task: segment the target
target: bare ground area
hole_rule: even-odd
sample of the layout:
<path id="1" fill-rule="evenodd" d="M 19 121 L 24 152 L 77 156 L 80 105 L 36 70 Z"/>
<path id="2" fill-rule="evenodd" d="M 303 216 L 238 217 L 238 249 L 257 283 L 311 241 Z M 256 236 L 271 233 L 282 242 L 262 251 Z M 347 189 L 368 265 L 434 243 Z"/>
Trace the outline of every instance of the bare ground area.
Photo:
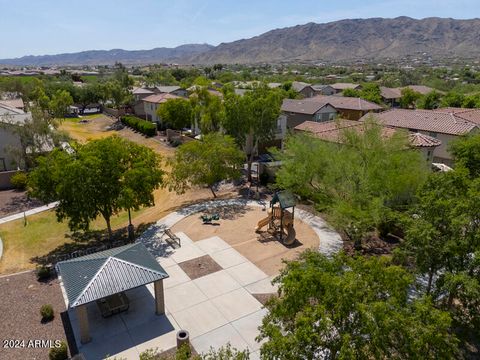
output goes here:
<path id="1" fill-rule="evenodd" d="M 60 313 L 65 310 L 65 306 L 58 280 L 52 280 L 46 283 L 38 282 L 33 271 L 10 276 L 0 277 L 0 352 L 0 360 L 37 359 L 48 359 L 49 348 L 28 345 L 30 340 L 59 340 L 66 341 Z M 41 323 L 40 307 L 45 304 L 53 305 L 55 316 L 52 322 Z M 7 340 L 17 340 L 18 348 L 5 348 L 3 343 Z"/>
<path id="2" fill-rule="evenodd" d="M 32 209 L 36 207 L 44 205 L 41 201 L 34 199 L 29 198 L 26 193 L 26 191 L 10 190 L 2 190 L 0 193 L 0 217 L 3 217 L 14 214 Z"/>
<path id="3" fill-rule="evenodd" d="M 255 207 L 227 207 L 210 210 L 219 214 L 221 219 L 210 224 L 203 224 L 199 214 L 191 215 L 180 221 L 171 228 L 173 232 L 183 232 L 195 242 L 213 236 L 219 236 L 252 262 L 268 275 L 276 275 L 283 266 L 282 259 L 289 260 L 295 259 L 299 253 L 308 248 L 318 249 L 320 240 L 311 227 L 300 220 L 295 218 L 294 226 L 296 231 L 296 242 L 290 247 L 286 247 L 266 232 L 266 227 L 261 230 L 265 230 L 259 234 L 254 231 L 259 220 L 266 217 L 266 211 Z"/>

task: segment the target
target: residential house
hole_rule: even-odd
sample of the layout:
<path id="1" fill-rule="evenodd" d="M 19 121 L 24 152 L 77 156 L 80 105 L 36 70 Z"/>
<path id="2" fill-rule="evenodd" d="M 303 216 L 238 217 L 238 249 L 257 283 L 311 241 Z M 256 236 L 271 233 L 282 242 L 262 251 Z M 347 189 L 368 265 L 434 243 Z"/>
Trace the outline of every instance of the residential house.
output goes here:
<path id="1" fill-rule="evenodd" d="M 132 90 L 132 94 L 134 99 L 133 109 L 133 113 L 137 116 L 145 119 L 146 117 L 145 108 L 143 100 L 144 99 L 149 96 L 155 94 L 154 91 L 151 90 L 147 88 L 141 87 L 137 87 Z"/>
<path id="2" fill-rule="evenodd" d="M 315 96 L 315 92 L 311 85 L 311 84 L 306 83 L 302 82 L 294 81 L 292 83 L 292 88 L 297 92 L 303 96 L 305 98 L 311 98 L 311 97 Z"/>
<path id="3" fill-rule="evenodd" d="M 336 93 L 335 89 L 331 86 L 330 85 L 318 84 L 313 84 L 315 85 L 311 85 L 311 86 L 314 91 L 315 95 L 333 95 Z"/>
<path id="4" fill-rule="evenodd" d="M 368 113 L 373 112 L 379 112 L 383 110 L 381 106 L 375 103 L 364 100 L 364 99 L 352 97 L 334 96 L 323 96 L 319 95 L 307 100 L 310 101 L 317 101 L 330 104 L 337 112 L 339 117 L 350 120 L 359 120 L 363 116 Z"/>
<path id="5" fill-rule="evenodd" d="M 11 150 L 17 148 L 21 147 L 20 137 L 15 131 L 15 126 L 20 126 L 24 124 L 30 116 L 30 114 L 23 111 L 6 105 L 0 104 L 0 172 L 5 171 L 15 170 L 22 166 Z"/>
<path id="6" fill-rule="evenodd" d="M 337 110 L 327 101 L 312 101 L 312 99 L 304 99 L 300 100 L 288 99 L 284 99 L 281 108 L 280 122 L 279 126 L 286 131 L 288 129 L 292 129 L 303 122 L 308 121 L 322 122 L 332 120 L 337 116 Z"/>
<path id="7" fill-rule="evenodd" d="M 337 143 L 342 143 L 342 130 L 349 129 L 359 133 L 364 132 L 364 123 L 362 122 L 349 120 L 343 120 L 339 121 L 331 121 L 319 123 L 317 122 L 307 121 L 293 128 L 295 132 L 306 132 L 311 133 L 315 137 L 325 141 Z M 433 160 L 433 151 L 442 144 L 440 140 L 421 133 L 409 133 L 409 140 L 411 147 L 416 149 L 421 152 L 427 162 L 431 165 Z M 384 126 L 382 129 L 382 136 L 385 138 L 390 138 L 398 130 L 394 128 Z"/>
<path id="8" fill-rule="evenodd" d="M 175 85 L 160 85 L 155 87 L 154 92 L 157 93 L 166 93 L 174 95 L 181 97 L 185 97 L 185 99 L 188 95 L 188 91 L 187 90 Z"/>
<path id="9" fill-rule="evenodd" d="M 146 119 L 150 121 L 154 122 L 161 126 L 162 123 L 161 118 L 157 114 L 157 110 L 159 105 L 171 99 L 178 99 L 182 97 L 168 93 L 161 93 L 159 94 L 153 94 L 144 98 L 143 97 L 144 110 Z"/>
<path id="10" fill-rule="evenodd" d="M 401 90 L 402 89 L 396 88 L 392 88 L 381 86 L 380 87 L 380 94 L 383 102 L 393 108 L 396 108 L 400 106 Z"/>
<path id="11" fill-rule="evenodd" d="M 448 109 L 422 110 L 394 109 L 380 113 L 365 116 L 360 120 L 365 120 L 368 116 L 372 116 L 381 124 L 394 128 L 402 128 L 411 132 L 424 134 L 437 139 L 441 140 L 441 145 L 436 148 L 433 153 L 433 162 L 438 163 L 443 163 L 449 166 L 453 165 L 453 160 L 452 155 L 448 152 L 448 148 L 451 141 L 463 135 L 473 133 L 480 130 L 480 109 Z"/>
<path id="12" fill-rule="evenodd" d="M 359 90 L 361 89 L 361 85 L 352 83 L 336 83 L 331 85 L 331 86 L 335 91 L 335 93 L 340 93 L 347 89 Z"/>
<path id="13" fill-rule="evenodd" d="M 425 95 L 433 91 L 436 91 L 440 93 L 444 93 L 427 86 L 419 85 L 409 85 L 409 86 L 393 88 L 385 87 L 381 86 L 380 89 L 383 102 L 393 108 L 396 108 L 400 106 L 400 100 L 402 96 L 402 89 L 408 88 L 422 95 Z"/>

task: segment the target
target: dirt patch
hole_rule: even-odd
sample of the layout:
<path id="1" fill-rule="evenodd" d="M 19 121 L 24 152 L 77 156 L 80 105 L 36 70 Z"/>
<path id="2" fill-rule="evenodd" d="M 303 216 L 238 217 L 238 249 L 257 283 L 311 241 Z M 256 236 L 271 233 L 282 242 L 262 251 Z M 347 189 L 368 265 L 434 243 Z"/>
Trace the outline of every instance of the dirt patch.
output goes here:
<path id="1" fill-rule="evenodd" d="M 179 263 L 180 268 L 193 280 L 207 275 L 219 271 L 223 268 L 215 262 L 209 255 L 205 255 L 194 259 Z"/>
<path id="2" fill-rule="evenodd" d="M 57 340 L 66 341 L 60 313 L 65 310 L 65 306 L 58 280 L 54 279 L 46 283 L 37 282 L 34 272 L 28 272 L 10 276 L 0 277 L 0 337 L 1 345 L 0 356 L 1 360 L 32 359 L 47 359 L 49 350 L 44 344 L 28 344 L 32 340 Z M 49 304 L 53 307 L 55 316 L 52 322 L 41 323 L 40 307 L 45 304 Z M 20 348 L 3 348 L 4 340 L 16 340 Z"/>
<path id="3" fill-rule="evenodd" d="M 277 294 L 269 293 L 260 293 L 256 294 L 252 294 L 252 296 L 256 298 L 261 304 L 265 306 L 266 303 L 271 299 L 277 296 L 275 295 Z"/>
<path id="4" fill-rule="evenodd" d="M 318 249 L 321 240 L 309 225 L 296 218 L 294 222 L 294 227 L 296 231 L 296 241 L 293 247 L 287 247 L 266 233 L 257 234 L 254 229 L 260 220 L 266 217 L 267 213 L 262 208 L 243 206 L 228 206 L 220 208 L 210 209 L 207 213 L 217 213 L 221 216 L 219 221 L 215 221 L 216 225 L 203 225 L 200 216 L 205 213 L 194 214 L 183 219 L 172 227 L 173 232 L 183 232 L 194 241 L 202 240 L 214 236 L 218 236 L 228 243 L 253 263 L 269 275 L 276 275 L 283 266 L 282 259 L 289 260 L 295 259 L 299 253 L 308 248 Z"/>
<path id="5" fill-rule="evenodd" d="M 27 197 L 26 191 L 8 190 L 2 190 L 0 193 L 0 217 L 3 217 L 25 211 L 44 205 L 41 201 Z"/>

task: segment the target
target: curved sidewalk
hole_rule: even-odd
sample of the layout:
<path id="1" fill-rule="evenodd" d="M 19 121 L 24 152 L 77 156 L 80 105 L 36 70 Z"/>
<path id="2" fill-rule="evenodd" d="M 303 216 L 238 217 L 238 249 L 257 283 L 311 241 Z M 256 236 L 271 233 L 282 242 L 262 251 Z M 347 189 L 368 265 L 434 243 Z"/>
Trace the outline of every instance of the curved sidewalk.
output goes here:
<path id="1" fill-rule="evenodd" d="M 24 216 L 28 216 L 48 210 L 55 208 L 58 204 L 58 202 L 54 202 L 49 204 L 22 212 L 4 217 L 0 219 L 0 225 L 5 223 L 23 218 Z"/>

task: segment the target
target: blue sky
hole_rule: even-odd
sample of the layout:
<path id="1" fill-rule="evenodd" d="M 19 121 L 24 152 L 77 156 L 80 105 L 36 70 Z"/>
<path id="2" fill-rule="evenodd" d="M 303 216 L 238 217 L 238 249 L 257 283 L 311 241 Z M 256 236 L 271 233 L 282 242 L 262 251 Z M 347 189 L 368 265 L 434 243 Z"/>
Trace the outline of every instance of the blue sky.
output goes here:
<path id="1" fill-rule="evenodd" d="M 0 0 L 0 23 L 1 35 L 0 58 L 82 51 L 82 50 L 119 48 L 128 49 L 148 49 L 156 47 L 171 47 L 187 43 L 209 43 L 214 45 L 257 35 L 272 29 L 313 22 L 322 23 L 347 18 L 392 17 L 403 15 L 418 18 L 434 16 L 464 19 L 480 16 L 480 0 L 275 0 L 97 0 Z"/>

